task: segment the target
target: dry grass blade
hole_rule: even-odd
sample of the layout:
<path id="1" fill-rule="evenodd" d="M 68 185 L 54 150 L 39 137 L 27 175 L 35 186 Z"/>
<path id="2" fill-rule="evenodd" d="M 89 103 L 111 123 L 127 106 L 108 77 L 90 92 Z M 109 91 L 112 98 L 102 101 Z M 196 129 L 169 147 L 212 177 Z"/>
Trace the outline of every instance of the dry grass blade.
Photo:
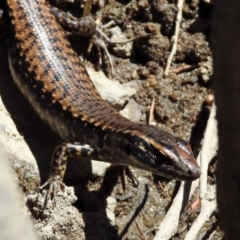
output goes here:
<path id="1" fill-rule="evenodd" d="M 166 76 L 170 75 L 169 74 L 170 65 L 171 65 L 173 58 L 177 50 L 177 45 L 179 34 L 180 25 L 182 17 L 182 12 L 184 1 L 185 0 L 179 0 L 178 2 L 177 9 L 178 7 L 177 20 L 176 18 L 175 32 L 173 38 L 173 44 L 170 55 L 169 56 L 167 62 L 166 68 L 164 74 Z"/>
<path id="2" fill-rule="evenodd" d="M 153 98 L 150 109 L 149 116 L 148 124 L 151 125 L 151 123 L 153 120 L 153 115 L 155 104 L 155 98 Z"/>
<path id="3" fill-rule="evenodd" d="M 140 240 L 146 240 L 146 239 L 138 223 L 137 219 L 136 218 L 135 222 L 140 235 Z"/>

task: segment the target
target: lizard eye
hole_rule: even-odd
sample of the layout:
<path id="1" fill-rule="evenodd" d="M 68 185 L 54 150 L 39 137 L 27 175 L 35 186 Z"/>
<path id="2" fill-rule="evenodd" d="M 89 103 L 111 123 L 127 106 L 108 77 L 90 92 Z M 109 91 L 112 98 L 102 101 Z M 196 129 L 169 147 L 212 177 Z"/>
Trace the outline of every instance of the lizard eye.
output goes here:
<path id="1" fill-rule="evenodd" d="M 130 155 L 131 153 L 131 148 L 130 144 L 127 144 L 125 148 L 125 151 L 127 155 Z"/>

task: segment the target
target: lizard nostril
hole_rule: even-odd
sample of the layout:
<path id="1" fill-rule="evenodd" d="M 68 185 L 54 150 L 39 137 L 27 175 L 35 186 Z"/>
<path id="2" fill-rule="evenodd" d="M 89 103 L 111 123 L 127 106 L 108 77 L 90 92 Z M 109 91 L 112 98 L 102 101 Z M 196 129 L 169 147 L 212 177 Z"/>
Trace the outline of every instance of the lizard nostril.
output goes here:
<path id="1" fill-rule="evenodd" d="M 198 168 L 193 170 L 188 170 L 188 172 L 189 176 L 190 176 L 194 179 L 196 179 L 200 177 L 200 169 Z"/>

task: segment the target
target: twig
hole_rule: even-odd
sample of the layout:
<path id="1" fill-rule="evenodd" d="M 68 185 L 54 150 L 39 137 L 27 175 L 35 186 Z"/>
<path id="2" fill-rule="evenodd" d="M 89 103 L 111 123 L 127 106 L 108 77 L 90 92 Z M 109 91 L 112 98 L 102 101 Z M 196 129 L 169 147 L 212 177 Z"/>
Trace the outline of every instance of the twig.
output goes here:
<path id="1" fill-rule="evenodd" d="M 216 156 L 218 148 L 217 122 L 215 118 L 216 112 L 216 108 L 215 104 L 213 104 L 208 122 L 204 137 L 203 145 L 201 150 L 198 156 L 198 160 L 200 160 L 201 164 L 200 190 L 200 195 L 202 207 L 201 212 L 198 217 L 193 224 L 191 228 L 185 237 L 185 240 L 191 240 L 197 238 L 197 234 L 205 222 L 209 220 L 209 218 L 214 210 L 215 210 L 217 206 L 216 199 L 216 186 L 211 184 L 211 186 L 207 184 L 207 172 L 208 166 L 211 160 Z"/>
<path id="2" fill-rule="evenodd" d="M 169 70 L 170 73 L 174 73 L 177 74 L 181 73 L 185 71 L 191 70 L 199 66 L 197 65 L 182 65 L 184 66 L 180 66 L 176 68 L 172 69 Z"/>
<path id="3" fill-rule="evenodd" d="M 146 240 L 146 239 L 143 232 L 142 231 L 138 223 L 137 219 L 136 218 L 135 222 L 140 235 L 140 240 Z"/>
<path id="4" fill-rule="evenodd" d="M 154 240 L 166 240 L 170 239 L 172 235 L 176 232 L 179 221 L 179 218 L 182 207 L 183 198 L 184 184 L 186 183 L 182 182 L 178 193 L 174 199 L 172 204 L 163 221 L 162 221 L 160 226 L 154 238 Z"/>
<path id="5" fill-rule="evenodd" d="M 151 104 L 149 115 L 149 119 L 148 124 L 151 125 L 151 123 L 153 120 L 153 113 L 155 105 L 155 97 L 154 97 Z"/>
<path id="6" fill-rule="evenodd" d="M 192 203 L 194 204 L 191 204 L 190 208 L 191 210 L 195 210 L 201 203 L 201 199 L 199 198 L 198 198 Z"/>
<path id="7" fill-rule="evenodd" d="M 197 158 L 198 164 L 201 160 L 201 178 L 193 182 L 191 188 L 189 196 L 190 198 L 198 186 L 200 181 L 201 181 L 200 193 L 202 206 L 202 210 L 199 216 L 192 226 L 190 230 L 186 236 L 184 240 L 197 239 L 197 234 L 199 230 L 205 221 L 209 220 L 209 217 L 216 208 L 216 195 L 215 186 L 207 186 L 207 171 L 209 163 L 216 154 L 218 145 L 217 130 L 217 124 L 215 118 L 216 107 L 213 105 L 205 133 L 202 149 L 199 154 Z M 158 231 L 155 236 L 154 240 L 166 240 L 170 239 L 172 235 L 176 233 L 179 220 L 180 213 L 182 209 L 182 205 L 184 193 L 184 186 L 187 186 L 187 183 L 182 182 L 179 190 L 174 200 L 172 205 L 166 215 L 160 226 Z"/>
<path id="8" fill-rule="evenodd" d="M 157 186 L 159 190 L 164 191 L 164 188 L 161 182 L 162 181 L 157 180 Z"/>
<path id="9" fill-rule="evenodd" d="M 175 54 L 177 49 L 177 45 L 179 34 L 180 25 L 182 17 L 182 10 L 184 2 L 184 0 L 179 0 L 177 5 L 178 11 L 176 21 L 175 31 L 174 35 L 172 39 L 173 39 L 173 44 L 170 55 L 169 56 L 167 62 L 166 68 L 164 74 L 166 76 L 170 75 L 169 74 L 169 71 L 170 67 L 173 57 Z"/>

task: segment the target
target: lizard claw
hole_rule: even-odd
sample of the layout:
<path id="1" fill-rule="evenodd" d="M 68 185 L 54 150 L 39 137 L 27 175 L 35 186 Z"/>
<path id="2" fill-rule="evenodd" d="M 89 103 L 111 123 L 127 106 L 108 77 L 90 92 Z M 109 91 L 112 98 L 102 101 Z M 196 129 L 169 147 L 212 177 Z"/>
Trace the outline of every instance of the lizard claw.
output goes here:
<path id="1" fill-rule="evenodd" d="M 60 176 L 52 176 L 54 177 L 50 177 L 39 189 L 41 191 L 49 185 L 49 189 L 46 196 L 44 204 L 43 209 L 45 209 L 50 199 L 51 200 L 54 202 L 53 207 L 53 209 L 56 205 L 56 198 L 57 192 L 62 191 L 64 192 L 65 188 L 65 186 Z"/>

